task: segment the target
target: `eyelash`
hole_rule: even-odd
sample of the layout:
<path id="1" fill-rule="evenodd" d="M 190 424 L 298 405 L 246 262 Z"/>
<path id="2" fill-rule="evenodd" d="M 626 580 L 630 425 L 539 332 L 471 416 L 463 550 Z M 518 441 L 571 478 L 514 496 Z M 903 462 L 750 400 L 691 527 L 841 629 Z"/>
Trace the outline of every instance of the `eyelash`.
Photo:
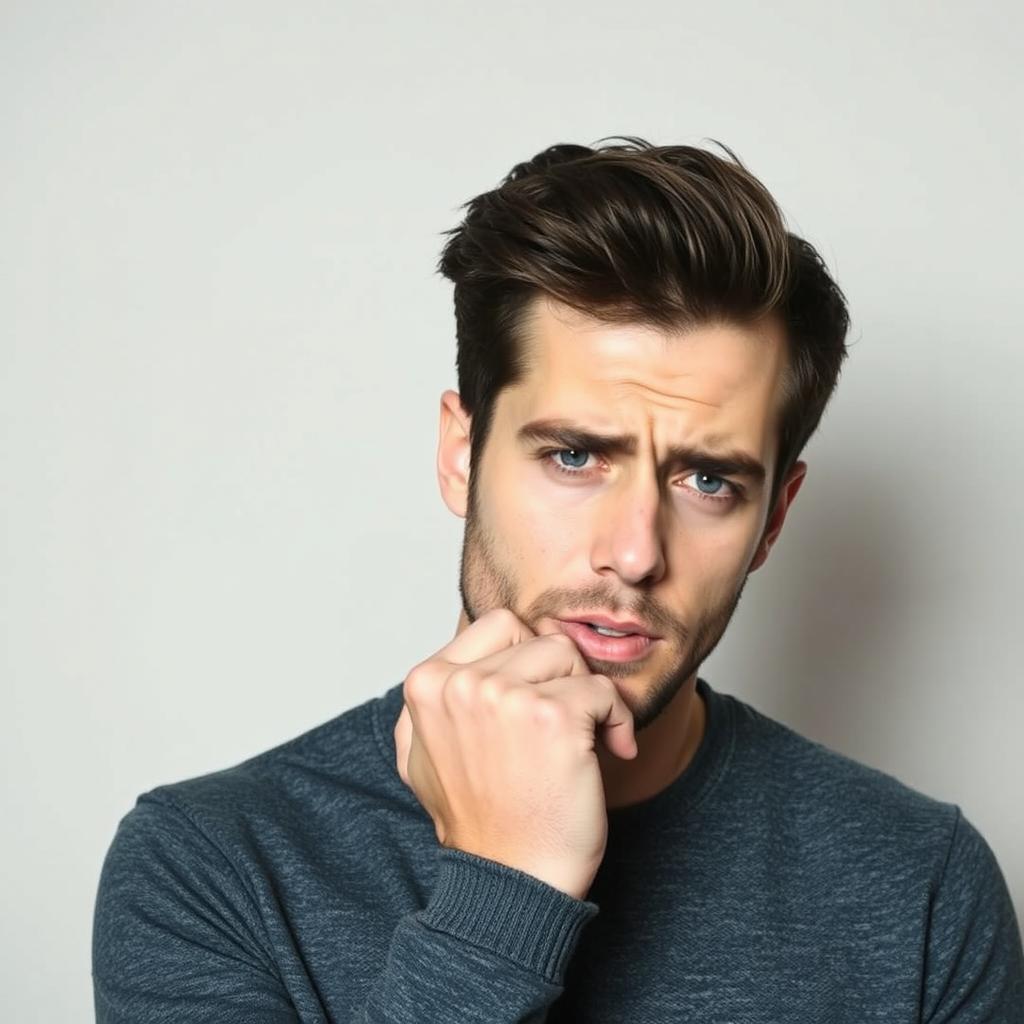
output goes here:
<path id="1" fill-rule="evenodd" d="M 572 477 L 581 477 L 587 475 L 584 469 L 573 470 L 559 464 L 552 460 L 551 456 L 567 452 L 585 453 L 589 455 L 593 454 L 590 450 L 579 448 L 563 448 L 545 449 L 538 453 L 538 458 L 548 463 L 563 476 Z M 698 470 L 691 474 L 705 476 L 712 480 L 720 480 L 730 488 L 732 493 L 729 497 L 707 494 L 693 488 L 686 488 L 703 500 L 708 500 L 718 504 L 731 504 L 738 500 L 742 493 L 738 485 L 724 478 L 710 474 L 703 473 Z"/>

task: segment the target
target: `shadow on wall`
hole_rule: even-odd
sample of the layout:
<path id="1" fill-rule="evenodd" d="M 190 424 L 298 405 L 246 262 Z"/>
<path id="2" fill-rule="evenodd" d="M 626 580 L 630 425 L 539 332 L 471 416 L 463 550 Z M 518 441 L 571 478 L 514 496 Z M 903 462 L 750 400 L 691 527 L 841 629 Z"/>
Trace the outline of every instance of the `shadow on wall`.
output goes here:
<path id="1" fill-rule="evenodd" d="M 858 466 L 844 453 L 841 469 L 808 460 L 810 490 L 798 497 L 760 580 L 752 579 L 744 595 L 745 614 L 726 656 L 731 662 L 721 678 L 747 681 L 736 694 L 799 732 L 838 751 L 881 767 L 890 743 L 900 743 L 901 707 L 910 716 L 916 688 L 904 676 L 913 669 L 921 619 L 914 610 L 927 583 L 924 568 L 935 562 L 925 534 L 911 517 L 912 509 L 903 499 L 906 483 L 882 479 L 876 467 Z M 763 679 L 766 666 L 772 679 Z"/>

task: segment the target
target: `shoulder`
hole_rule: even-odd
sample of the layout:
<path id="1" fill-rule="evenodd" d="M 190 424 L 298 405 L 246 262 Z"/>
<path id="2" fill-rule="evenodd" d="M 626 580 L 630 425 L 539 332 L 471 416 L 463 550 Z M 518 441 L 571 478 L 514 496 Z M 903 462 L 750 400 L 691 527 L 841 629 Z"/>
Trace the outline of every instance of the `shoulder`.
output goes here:
<path id="1" fill-rule="evenodd" d="M 924 936 L 926 1019 L 946 1020 L 968 1006 L 989 1012 L 976 1019 L 1012 1019 L 998 1015 L 1024 1000 L 1024 959 L 1019 926 L 1003 872 L 988 841 L 957 804 L 932 797 L 894 777 L 809 739 L 736 698 L 724 695 L 736 729 L 732 779 L 763 841 L 785 852 L 786 870 L 794 870 L 803 892 L 813 891 L 818 905 L 859 915 L 867 927 L 883 928 L 907 941 Z"/>
<path id="2" fill-rule="evenodd" d="M 260 1019 L 293 1019 L 275 964 L 279 912 L 274 909 L 283 885 L 297 875 L 300 897 L 302 880 L 313 873 L 307 862 L 322 860 L 322 851 L 367 841 L 366 815 L 359 815 L 355 803 L 366 794 L 386 790 L 390 775 L 374 731 L 374 698 L 276 747 L 228 768 L 157 787 L 141 794 L 118 824 L 101 869 L 93 917 L 93 967 L 97 1004 L 106 1019 L 137 1019 L 140 1006 L 147 1009 L 146 1019 L 192 1019 L 191 1013 L 214 1013 L 218 1019 L 251 1019 L 258 1008 Z"/>
<path id="3" fill-rule="evenodd" d="M 734 697 L 726 696 L 735 727 L 734 781 L 749 794 L 756 793 L 757 799 L 780 829 L 797 837 L 805 851 L 859 858 L 862 863 L 873 862 L 881 871 L 914 864 L 933 878 L 940 875 L 962 815 L 957 805 L 925 793 L 891 774 L 856 760 L 807 737 Z"/>
<path id="4" fill-rule="evenodd" d="M 234 765 L 219 770 L 157 786 L 141 794 L 119 826 L 119 835 L 166 841 L 171 833 L 180 838 L 191 833 L 201 845 L 224 848 L 241 843 L 248 848 L 256 838 L 287 832 L 296 836 L 313 827 L 324 815 L 337 816 L 363 799 L 399 803 L 406 795 L 381 734 L 380 705 L 395 689 L 387 694 L 368 699 L 320 725 Z"/>

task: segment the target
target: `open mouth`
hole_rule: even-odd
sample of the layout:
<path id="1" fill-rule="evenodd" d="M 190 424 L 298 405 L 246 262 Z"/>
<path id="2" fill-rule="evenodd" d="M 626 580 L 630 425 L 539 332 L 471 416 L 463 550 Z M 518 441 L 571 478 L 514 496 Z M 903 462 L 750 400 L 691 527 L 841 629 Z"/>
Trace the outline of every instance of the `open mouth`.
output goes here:
<path id="1" fill-rule="evenodd" d="M 600 635 L 614 637 L 620 637 L 638 635 L 634 633 L 617 631 L 606 627 L 597 625 L 588 621 L 582 624 L 587 626 L 592 630 Z"/>
<path id="2" fill-rule="evenodd" d="M 645 657 L 659 640 L 643 634 L 625 632 L 583 621 L 558 620 L 561 630 L 573 639 L 583 654 L 592 658 L 609 661 L 624 662 L 636 661 Z"/>

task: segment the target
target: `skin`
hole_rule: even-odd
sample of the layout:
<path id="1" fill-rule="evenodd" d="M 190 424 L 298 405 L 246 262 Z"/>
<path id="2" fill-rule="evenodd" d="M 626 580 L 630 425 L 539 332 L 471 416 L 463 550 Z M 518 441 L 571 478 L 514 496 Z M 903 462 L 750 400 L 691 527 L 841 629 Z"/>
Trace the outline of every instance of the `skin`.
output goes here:
<path id="1" fill-rule="evenodd" d="M 786 355 L 782 323 L 772 316 L 752 325 L 715 323 L 672 334 L 644 325 L 605 325 L 546 296 L 533 300 L 527 335 L 529 369 L 521 382 L 499 393 L 486 446 L 470 476 L 470 420 L 454 390 L 442 394 L 437 462 L 441 496 L 451 511 L 466 520 L 460 574 L 462 605 L 456 636 L 491 608 L 508 607 L 535 631 L 551 632 L 557 618 L 586 610 L 645 621 L 661 636 L 645 659 L 628 664 L 586 658 L 590 671 L 610 677 L 633 715 L 639 754 L 628 762 L 597 746 L 607 807 L 616 808 L 645 800 L 663 790 L 688 767 L 705 731 L 706 709 L 695 688 L 699 667 L 718 644 L 738 603 L 748 575 L 763 565 L 805 476 L 807 464 L 798 461 L 781 484 L 774 508 L 768 508 L 777 447 L 776 433 Z M 682 443 L 698 444 L 710 433 L 724 435 L 719 445 L 753 454 L 767 469 L 763 485 L 744 477 L 706 477 L 690 466 L 663 467 L 667 447 Z M 567 451 L 554 442 L 520 442 L 517 429 L 534 419 L 562 417 L 594 432 L 634 435 L 635 454 L 609 456 Z M 735 498 L 729 481 L 744 489 Z"/>

